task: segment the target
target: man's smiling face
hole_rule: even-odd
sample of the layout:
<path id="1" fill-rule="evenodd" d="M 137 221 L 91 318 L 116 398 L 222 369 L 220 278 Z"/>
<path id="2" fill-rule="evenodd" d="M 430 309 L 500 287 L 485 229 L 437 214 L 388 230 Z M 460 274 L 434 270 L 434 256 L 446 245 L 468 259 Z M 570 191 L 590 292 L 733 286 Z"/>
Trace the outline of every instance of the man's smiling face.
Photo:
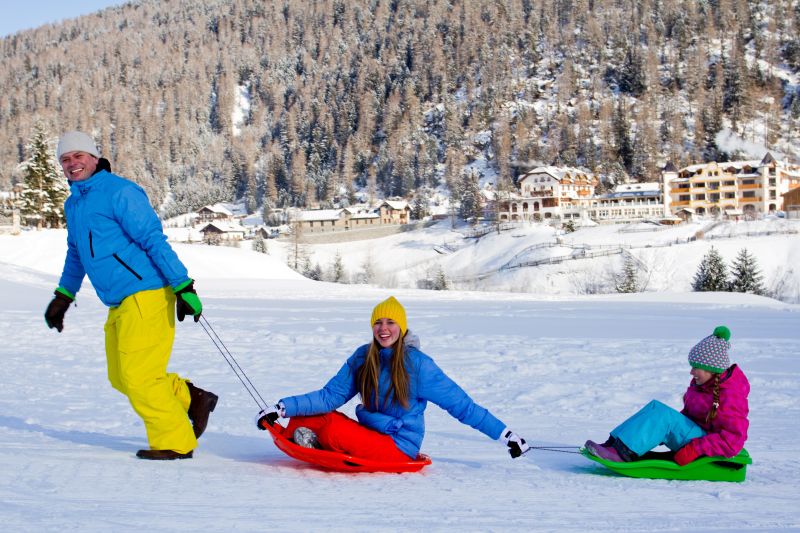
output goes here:
<path id="1" fill-rule="evenodd" d="M 73 151 L 61 155 L 60 162 L 65 176 L 71 181 L 79 181 L 84 180 L 92 176 L 96 169 L 98 162 L 98 158 L 85 152 L 79 151 Z"/>

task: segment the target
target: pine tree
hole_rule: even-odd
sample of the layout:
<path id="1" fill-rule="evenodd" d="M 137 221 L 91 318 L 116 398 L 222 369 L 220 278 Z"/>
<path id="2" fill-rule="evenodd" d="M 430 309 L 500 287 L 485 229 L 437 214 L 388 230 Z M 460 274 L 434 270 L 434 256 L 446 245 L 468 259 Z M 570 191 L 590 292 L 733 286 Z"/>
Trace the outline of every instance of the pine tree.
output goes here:
<path id="1" fill-rule="evenodd" d="M 64 221 L 63 203 L 67 195 L 65 182 L 62 178 L 48 142 L 48 133 L 43 123 L 37 123 L 34 127 L 33 137 L 27 147 L 30 157 L 19 166 L 24 172 L 24 183 L 21 198 L 21 212 L 28 225 L 34 225 L 40 228 L 44 227 L 59 228 Z"/>
<path id="2" fill-rule="evenodd" d="M 431 287 L 434 290 L 448 290 L 449 284 L 445 273 L 443 269 L 440 265 L 436 274 L 435 278 Z"/>
<path id="3" fill-rule="evenodd" d="M 727 291 L 729 288 L 729 283 L 727 277 L 727 270 L 724 262 L 718 251 L 712 246 L 708 253 L 704 256 L 695 275 L 692 285 L 692 289 L 697 292 L 722 291 Z"/>
<path id="4" fill-rule="evenodd" d="M 731 292 L 738 292 L 762 295 L 765 291 L 762 281 L 763 278 L 758 267 L 756 259 L 745 247 L 739 253 L 732 264 L 730 288 Z"/>
<path id="5" fill-rule="evenodd" d="M 613 118 L 613 125 L 617 157 L 624 167 L 630 174 L 633 163 L 634 150 L 630 132 L 630 124 L 627 115 L 624 101 L 620 99 Z"/>
<path id="6" fill-rule="evenodd" d="M 268 254 L 268 247 L 266 241 L 260 233 L 256 233 L 256 235 L 253 240 L 252 245 L 252 250 L 259 253 Z"/>
<path id="7" fill-rule="evenodd" d="M 482 214 L 482 210 L 480 190 L 478 183 L 478 176 L 476 171 L 468 172 L 462 174 L 462 180 L 460 188 L 460 203 L 459 214 L 462 219 L 476 221 Z"/>
<path id="8" fill-rule="evenodd" d="M 618 275 L 615 281 L 615 290 L 620 293 L 630 293 L 641 292 L 638 268 L 635 260 L 631 255 L 626 255 L 624 262 L 622 273 Z"/>
<path id="9" fill-rule="evenodd" d="M 420 187 L 414 196 L 411 206 L 411 218 L 415 220 L 421 220 L 429 214 L 428 204 L 429 202 L 426 189 Z"/>
<path id="10" fill-rule="evenodd" d="M 338 283 L 344 283 L 345 273 L 344 266 L 342 260 L 341 254 L 337 250 L 331 270 L 330 281 Z"/>

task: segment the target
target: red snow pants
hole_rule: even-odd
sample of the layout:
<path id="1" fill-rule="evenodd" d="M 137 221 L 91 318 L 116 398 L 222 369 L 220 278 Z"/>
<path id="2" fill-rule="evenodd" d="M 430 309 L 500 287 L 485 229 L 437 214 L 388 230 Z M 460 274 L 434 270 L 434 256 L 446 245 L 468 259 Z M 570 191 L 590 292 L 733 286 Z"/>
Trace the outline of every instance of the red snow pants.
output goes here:
<path id="1" fill-rule="evenodd" d="M 315 432 L 318 440 L 323 449 L 349 454 L 355 457 L 392 462 L 407 462 L 410 458 L 398 448 L 391 437 L 368 428 L 337 411 L 322 415 L 292 417 L 289 423 L 282 433 L 286 437 L 291 439 L 296 427 L 306 427 Z"/>

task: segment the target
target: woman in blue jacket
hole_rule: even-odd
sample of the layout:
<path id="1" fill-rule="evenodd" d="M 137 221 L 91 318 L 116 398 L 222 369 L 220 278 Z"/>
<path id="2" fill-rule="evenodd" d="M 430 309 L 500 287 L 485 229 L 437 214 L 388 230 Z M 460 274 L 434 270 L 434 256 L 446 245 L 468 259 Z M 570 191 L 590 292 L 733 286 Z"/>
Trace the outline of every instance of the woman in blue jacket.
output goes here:
<path id="1" fill-rule="evenodd" d="M 302 395 L 283 398 L 271 409 L 259 413 L 259 428 L 263 429 L 260 422 L 262 418 L 272 425 L 280 417 L 292 418 L 283 433 L 301 445 L 332 450 L 363 458 L 391 461 L 406 461 L 417 457 L 425 433 L 424 414 L 428 401 L 435 403 L 461 422 L 478 430 L 494 440 L 502 440 L 514 459 L 530 449 L 525 440 L 509 429 L 486 409 L 473 401 L 464 390 L 446 375 L 431 358 L 419 350 L 408 331 L 405 309 L 393 296 L 374 307 L 371 318 L 373 338 L 371 343 L 358 348 L 337 373 L 322 389 Z M 357 422 L 335 410 L 356 395 L 360 394 L 361 404 L 356 407 Z"/>

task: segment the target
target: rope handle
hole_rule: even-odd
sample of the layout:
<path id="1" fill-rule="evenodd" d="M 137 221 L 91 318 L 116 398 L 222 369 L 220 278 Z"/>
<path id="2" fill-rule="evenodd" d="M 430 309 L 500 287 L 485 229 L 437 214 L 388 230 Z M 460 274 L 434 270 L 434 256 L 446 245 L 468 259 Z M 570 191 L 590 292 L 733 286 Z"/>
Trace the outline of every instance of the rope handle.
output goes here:
<path id="1" fill-rule="evenodd" d="M 200 314 L 200 324 L 222 356 L 226 361 L 245 388 L 260 410 L 266 410 L 268 405 L 245 372 L 236 360 L 204 315 Z"/>

